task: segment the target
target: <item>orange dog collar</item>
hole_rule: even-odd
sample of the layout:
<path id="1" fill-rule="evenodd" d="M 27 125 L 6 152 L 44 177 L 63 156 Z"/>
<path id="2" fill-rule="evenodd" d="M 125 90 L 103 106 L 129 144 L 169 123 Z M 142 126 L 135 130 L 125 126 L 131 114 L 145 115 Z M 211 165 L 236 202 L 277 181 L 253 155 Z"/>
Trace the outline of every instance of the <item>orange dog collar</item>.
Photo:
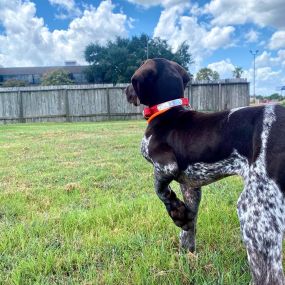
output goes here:
<path id="1" fill-rule="evenodd" d="M 148 120 L 148 124 L 152 120 L 157 116 L 165 112 L 171 108 L 173 107 L 180 106 L 189 106 L 189 100 L 186 98 L 178 98 L 180 99 L 176 99 L 159 104 L 148 108 L 145 108 L 143 112 L 144 118 Z"/>

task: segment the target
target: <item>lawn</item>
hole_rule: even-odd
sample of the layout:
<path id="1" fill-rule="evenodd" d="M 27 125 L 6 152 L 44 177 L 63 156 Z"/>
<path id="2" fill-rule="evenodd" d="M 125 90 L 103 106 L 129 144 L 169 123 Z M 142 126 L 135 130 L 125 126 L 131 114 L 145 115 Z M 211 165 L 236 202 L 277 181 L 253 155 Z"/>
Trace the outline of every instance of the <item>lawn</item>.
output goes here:
<path id="1" fill-rule="evenodd" d="M 147 123 L 143 121 L 94 123 L 9 125 L 0 126 L 0 284 L 161 284 L 214 284 L 230 284 L 241 285 L 248 284 L 250 280 L 249 270 L 246 259 L 246 253 L 240 238 L 239 224 L 236 212 L 236 203 L 242 188 L 242 181 L 237 177 L 231 177 L 204 188 L 198 221 L 197 252 L 196 256 L 179 252 L 179 229 L 171 221 L 153 189 L 152 168 L 140 155 L 140 141 Z M 179 192 L 178 185 L 173 184 L 174 189 Z"/>

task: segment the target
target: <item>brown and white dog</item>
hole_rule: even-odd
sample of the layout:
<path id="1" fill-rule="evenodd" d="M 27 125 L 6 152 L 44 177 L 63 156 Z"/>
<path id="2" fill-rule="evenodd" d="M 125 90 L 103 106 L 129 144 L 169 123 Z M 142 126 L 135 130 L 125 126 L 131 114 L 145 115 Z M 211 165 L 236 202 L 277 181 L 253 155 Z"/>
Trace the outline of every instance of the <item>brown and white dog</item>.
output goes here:
<path id="1" fill-rule="evenodd" d="M 285 280 L 282 267 L 282 242 L 285 224 L 285 108 L 275 105 L 241 108 L 209 114 L 202 113 L 191 110 L 185 107 L 184 90 L 190 78 L 186 71 L 177 63 L 163 59 L 148 59 L 134 74 L 126 91 L 128 101 L 136 105 L 140 103 L 148 106 L 145 113 L 150 118 L 141 147 L 142 155 L 154 165 L 155 188 L 157 195 L 165 205 L 168 213 L 176 225 L 182 228 L 180 239 L 181 246 L 191 251 L 195 251 L 195 231 L 198 209 L 201 198 L 201 186 L 231 175 L 241 175 L 244 180 L 244 189 L 240 196 L 237 205 L 242 237 L 246 247 L 254 285 L 285 285 Z M 184 201 L 180 201 L 168 185 L 174 180 L 180 183 Z"/>

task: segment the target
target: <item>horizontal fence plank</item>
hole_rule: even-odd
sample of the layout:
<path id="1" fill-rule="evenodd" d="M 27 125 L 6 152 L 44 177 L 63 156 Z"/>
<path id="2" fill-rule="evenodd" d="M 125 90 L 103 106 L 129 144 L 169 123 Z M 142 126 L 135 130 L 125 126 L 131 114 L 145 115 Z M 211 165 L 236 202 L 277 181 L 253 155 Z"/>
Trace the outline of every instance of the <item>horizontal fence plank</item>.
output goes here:
<path id="1" fill-rule="evenodd" d="M 121 119 L 142 119 L 143 106 L 134 106 L 128 103 L 124 91 L 128 84 L 119 84 L 115 85 L 109 84 L 90 84 L 87 85 L 36 86 L 5 88 L 0 88 L 0 123 L 27 122 L 48 122 L 52 121 L 59 122 L 114 120 Z M 244 106 L 249 105 L 249 83 L 244 79 L 233 79 L 229 80 L 209 81 L 193 81 L 186 87 L 184 95 L 188 98 L 193 109 L 209 112 Z"/>
<path id="2" fill-rule="evenodd" d="M 123 90 L 129 85 L 124 83 L 125 84 L 115 84 L 117 85 L 109 84 L 100 84 L 72 85 L 63 85 L 43 86 L 37 86 L 17 87 L 4 87 L 6 88 L 1 87 L 0 89 L 0 93 L 3 92 L 8 92 L 29 91 L 40 91 L 61 90 L 73 90 L 94 89 L 123 89 Z"/>

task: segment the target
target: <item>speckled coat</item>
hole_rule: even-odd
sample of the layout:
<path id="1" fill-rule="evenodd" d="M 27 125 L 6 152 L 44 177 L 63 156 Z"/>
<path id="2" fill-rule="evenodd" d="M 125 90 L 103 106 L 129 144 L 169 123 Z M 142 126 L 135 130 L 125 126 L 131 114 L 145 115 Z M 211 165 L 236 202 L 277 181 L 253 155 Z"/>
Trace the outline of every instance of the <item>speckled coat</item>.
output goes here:
<path id="1" fill-rule="evenodd" d="M 240 175 L 244 180 L 244 189 L 239 198 L 237 206 L 243 240 L 246 247 L 254 284 L 259 285 L 285 285 L 285 281 L 282 266 L 282 242 L 285 224 L 285 108 L 275 105 L 241 108 L 210 114 L 196 112 L 180 106 L 172 108 L 151 121 L 146 130 L 141 146 L 142 155 L 154 166 L 155 189 L 158 196 L 165 205 L 168 213 L 176 225 L 182 228 L 180 239 L 182 247 L 191 251 L 195 250 L 195 230 L 199 203 L 201 199 L 201 187 L 224 177 L 232 175 Z M 183 68 L 175 63 L 162 59 L 154 59 L 146 62 L 138 69 L 132 78 L 132 85 L 127 89 L 127 93 L 129 102 L 139 102 L 148 106 L 183 97 L 183 91 L 190 77 Z M 180 201 L 168 185 L 174 180 L 180 183 L 184 201 Z"/>

